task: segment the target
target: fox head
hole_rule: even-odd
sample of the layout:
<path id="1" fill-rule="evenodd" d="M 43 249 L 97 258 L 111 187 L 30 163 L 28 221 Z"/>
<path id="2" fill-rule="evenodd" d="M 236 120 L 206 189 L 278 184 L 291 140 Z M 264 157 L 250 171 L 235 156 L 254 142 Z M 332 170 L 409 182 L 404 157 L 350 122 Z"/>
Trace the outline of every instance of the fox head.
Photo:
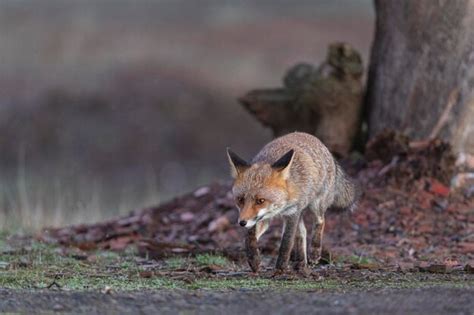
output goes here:
<path id="1" fill-rule="evenodd" d="M 277 215 L 287 207 L 294 194 L 291 185 L 288 181 L 290 174 L 290 170 L 295 154 L 293 149 L 289 151 L 272 164 L 260 162 L 250 164 L 233 152 L 227 149 L 227 153 L 231 169 L 231 173 L 234 180 L 232 191 L 237 206 L 240 212 L 239 217 L 239 224 L 247 228 L 253 227 L 258 221 L 269 219 Z"/>

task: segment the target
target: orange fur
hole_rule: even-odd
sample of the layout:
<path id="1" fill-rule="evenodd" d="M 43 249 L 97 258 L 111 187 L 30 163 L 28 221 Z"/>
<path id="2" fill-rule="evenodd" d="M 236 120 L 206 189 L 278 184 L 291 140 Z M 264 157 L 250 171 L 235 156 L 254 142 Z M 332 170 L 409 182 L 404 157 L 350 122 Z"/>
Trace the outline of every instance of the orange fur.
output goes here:
<path id="1" fill-rule="evenodd" d="M 266 206 L 264 205 L 266 204 L 260 205 L 250 204 L 250 202 L 248 206 L 247 204 L 241 211 L 239 216 L 239 220 L 243 220 L 247 221 L 252 219 L 256 217 L 260 209 L 261 209 Z"/>
<path id="2" fill-rule="evenodd" d="M 265 186 L 270 187 L 275 187 L 280 188 L 287 189 L 287 182 L 281 175 L 281 173 L 282 172 L 273 170 L 271 175 L 267 180 L 265 184 Z"/>
<path id="3" fill-rule="evenodd" d="M 298 192 L 295 186 L 290 183 L 289 182 L 289 181 L 283 178 L 281 171 L 272 170 L 272 174 L 265 184 L 266 187 L 270 187 L 281 188 L 287 191 L 289 199 L 293 200 L 298 198 Z"/>

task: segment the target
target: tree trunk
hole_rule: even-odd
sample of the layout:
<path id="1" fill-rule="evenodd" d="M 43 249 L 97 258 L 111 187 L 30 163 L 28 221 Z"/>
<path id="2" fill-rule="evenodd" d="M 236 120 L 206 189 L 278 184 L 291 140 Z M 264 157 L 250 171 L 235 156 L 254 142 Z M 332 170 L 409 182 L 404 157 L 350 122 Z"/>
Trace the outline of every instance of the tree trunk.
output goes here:
<path id="1" fill-rule="evenodd" d="M 370 139 L 385 128 L 401 130 L 414 139 L 424 140 L 438 136 L 452 144 L 456 153 L 474 153 L 474 0 L 447 0 L 443 1 L 425 0 L 375 0 L 376 18 L 376 29 L 372 52 L 368 79 L 367 106 Z"/>

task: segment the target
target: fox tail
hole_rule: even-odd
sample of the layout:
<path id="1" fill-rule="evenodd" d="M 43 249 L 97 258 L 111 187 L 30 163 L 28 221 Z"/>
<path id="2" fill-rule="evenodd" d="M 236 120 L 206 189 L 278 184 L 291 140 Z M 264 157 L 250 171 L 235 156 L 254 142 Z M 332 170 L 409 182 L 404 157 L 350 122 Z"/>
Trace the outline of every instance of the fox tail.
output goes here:
<path id="1" fill-rule="evenodd" d="M 360 190 L 353 181 L 344 171 L 340 165 L 335 161 L 336 165 L 335 195 L 334 201 L 331 208 L 338 210 L 348 210 L 353 211 L 357 206 L 357 202 L 361 194 Z"/>

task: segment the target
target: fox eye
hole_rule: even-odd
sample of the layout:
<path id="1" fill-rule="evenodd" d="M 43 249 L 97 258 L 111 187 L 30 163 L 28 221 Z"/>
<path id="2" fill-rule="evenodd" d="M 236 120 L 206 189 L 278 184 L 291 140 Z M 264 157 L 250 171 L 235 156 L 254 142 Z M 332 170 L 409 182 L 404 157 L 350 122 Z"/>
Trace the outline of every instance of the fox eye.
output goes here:
<path id="1" fill-rule="evenodd" d="M 237 199 L 237 203 L 239 204 L 243 204 L 245 202 L 245 198 L 241 196 L 240 195 Z"/>
<path id="2" fill-rule="evenodd" d="M 265 199 L 263 198 L 257 198 L 255 202 L 257 205 L 260 205 L 264 203 L 265 201 Z"/>

